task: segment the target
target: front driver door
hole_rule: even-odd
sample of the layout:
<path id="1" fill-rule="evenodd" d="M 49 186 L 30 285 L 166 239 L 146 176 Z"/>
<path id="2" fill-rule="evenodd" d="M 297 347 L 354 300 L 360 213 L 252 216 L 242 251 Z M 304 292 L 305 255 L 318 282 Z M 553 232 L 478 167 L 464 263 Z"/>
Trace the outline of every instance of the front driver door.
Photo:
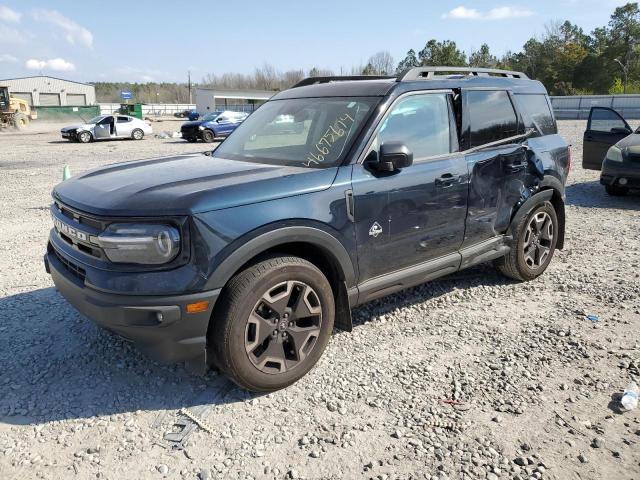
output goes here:
<path id="1" fill-rule="evenodd" d="M 632 129 L 620 114 L 611 108 L 601 107 L 592 107 L 590 112 L 586 131 L 584 132 L 583 145 L 583 162 L 582 166 L 586 169 L 601 170 L 603 160 L 609 148 L 619 141 L 632 133 Z"/>
<path id="2" fill-rule="evenodd" d="M 113 116 L 108 116 L 99 122 L 94 128 L 94 138 L 98 139 L 111 138 L 111 125 L 113 121 Z"/>
<path id="3" fill-rule="evenodd" d="M 360 283 L 391 272 L 397 272 L 451 254 L 454 271 L 459 265 L 457 251 L 463 241 L 467 203 L 467 164 L 464 156 L 459 153 L 455 124 L 452 120 L 451 92 L 424 93 L 401 96 L 394 104 L 381 122 L 366 156 L 367 160 L 377 156 L 380 144 L 400 142 L 407 146 L 414 156 L 414 164 L 399 171 L 384 174 L 374 171 L 364 163 L 354 165 L 352 182 Z"/>

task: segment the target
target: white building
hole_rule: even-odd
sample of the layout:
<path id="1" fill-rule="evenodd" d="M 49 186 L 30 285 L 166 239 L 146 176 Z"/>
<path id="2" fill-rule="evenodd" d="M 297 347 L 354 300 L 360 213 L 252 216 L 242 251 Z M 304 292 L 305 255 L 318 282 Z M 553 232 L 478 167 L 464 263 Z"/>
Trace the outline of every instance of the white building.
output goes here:
<path id="1" fill-rule="evenodd" d="M 227 90 L 212 88 L 197 87 L 195 91 L 196 111 L 202 114 L 212 111 L 229 109 L 238 110 L 246 110 L 240 107 L 249 107 L 250 110 L 265 102 L 278 92 L 274 91 L 256 90 L 242 89 L 244 90 Z"/>
<path id="2" fill-rule="evenodd" d="M 0 79 L 0 86 L 8 86 L 10 95 L 28 101 L 31 106 L 78 106 L 93 105 L 96 103 L 95 86 L 78 82 L 45 76 L 33 76 L 10 79 Z"/>

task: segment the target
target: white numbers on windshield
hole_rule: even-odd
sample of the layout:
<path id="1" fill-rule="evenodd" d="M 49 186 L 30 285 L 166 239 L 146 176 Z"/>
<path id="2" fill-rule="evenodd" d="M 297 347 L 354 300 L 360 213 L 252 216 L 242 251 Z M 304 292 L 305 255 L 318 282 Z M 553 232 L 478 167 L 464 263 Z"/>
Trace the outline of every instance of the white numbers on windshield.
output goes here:
<path id="1" fill-rule="evenodd" d="M 319 164 L 323 162 L 327 156 L 331 153 L 336 142 L 345 136 L 346 132 L 355 120 L 348 114 L 344 114 L 336 119 L 329 127 L 322 137 L 314 146 L 311 152 L 309 152 L 303 165 L 309 167 L 313 164 Z"/>

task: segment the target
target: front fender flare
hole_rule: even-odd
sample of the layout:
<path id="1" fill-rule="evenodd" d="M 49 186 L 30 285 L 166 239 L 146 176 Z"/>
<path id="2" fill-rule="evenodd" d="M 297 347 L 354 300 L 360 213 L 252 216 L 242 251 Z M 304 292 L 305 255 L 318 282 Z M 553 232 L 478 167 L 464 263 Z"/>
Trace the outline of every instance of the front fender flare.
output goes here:
<path id="1" fill-rule="evenodd" d="M 356 275 L 353 263 L 346 249 L 338 239 L 329 233 L 319 228 L 306 226 L 285 226 L 258 235 L 244 242 L 219 264 L 212 273 L 207 282 L 206 289 L 222 288 L 243 265 L 262 253 L 274 247 L 288 243 L 309 243 L 320 248 L 332 256 L 340 270 L 348 287 L 355 285 Z"/>

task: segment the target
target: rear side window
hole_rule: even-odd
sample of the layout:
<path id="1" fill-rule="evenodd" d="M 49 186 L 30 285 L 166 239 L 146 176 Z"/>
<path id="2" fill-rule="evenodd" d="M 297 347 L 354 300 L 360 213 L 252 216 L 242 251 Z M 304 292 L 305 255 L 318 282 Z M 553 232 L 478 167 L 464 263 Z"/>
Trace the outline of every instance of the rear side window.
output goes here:
<path id="1" fill-rule="evenodd" d="M 475 147 L 515 136 L 518 132 L 518 121 L 507 91 L 468 91 L 466 104 L 470 127 L 469 149 Z"/>
<path id="2" fill-rule="evenodd" d="M 603 108 L 594 108 L 591 113 L 590 120 L 589 130 L 609 133 L 614 129 L 623 129 L 627 128 L 627 125 L 623 119 L 615 112 L 611 110 Z"/>
<path id="3" fill-rule="evenodd" d="M 521 94 L 513 96 L 523 117 L 526 128 L 534 128 L 539 127 L 544 135 L 553 134 L 557 133 L 556 125 L 545 95 L 531 94 Z"/>
<path id="4" fill-rule="evenodd" d="M 128 117 L 117 117 L 117 123 L 126 123 L 130 121 L 131 119 Z"/>

